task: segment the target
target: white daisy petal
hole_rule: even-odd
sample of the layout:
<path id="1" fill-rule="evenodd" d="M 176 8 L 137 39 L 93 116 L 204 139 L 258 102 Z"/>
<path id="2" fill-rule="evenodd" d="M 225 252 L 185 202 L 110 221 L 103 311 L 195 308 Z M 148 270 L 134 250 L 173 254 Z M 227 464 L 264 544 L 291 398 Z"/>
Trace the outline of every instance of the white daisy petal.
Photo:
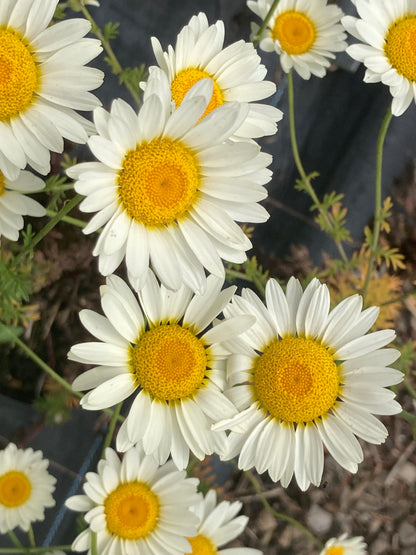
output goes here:
<path id="1" fill-rule="evenodd" d="M 304 291 L 298 281 L 291 277 L 285 293 L 275 280 L 269 280 L 265 287 L 266 307 L 251 290 L 243 290 L 241 297 L 235 296 L 224 310 L 224 317 L 230 322 L 247 314 L 256 315 L 256 323 L 237 337 L 226 341 L 223 346 L 230 352 L 227 369 L 228 387 L 226 394 L 240 412 L 234 416 L 213 424 L 213 430 L 230 430 L 225 458 L 240 456 L 239 467 L 246 469 L 253 467 L 260 473 L 267 470 L 271 478 L 286 487 L 294 475 L 301 490 L 306 490 L 310 484 L 319 485 L 324 469 L 324 446 L 338 463 L 351 472 L 355 472 L 363 458 L 363 453 L 356 436 L 375 444 L 383 443 L 388 432 L 374 415 L 395 414 L 400 411 L 400 406 L 394 399 L 396 393 L 386 388 L 403 380 L 402 373 L 387 366 L 395 361 L 399 353 L 394 349 L 381 348 L 395 338 L 394 330 L 383 330 L 365 334 L 378 315 L 378 309 L 373 306 L 362 311 L 362 299 L 357 295 L 344 300 L 329 312 L 330 300 L 328 287 L 314 278 Z"/>

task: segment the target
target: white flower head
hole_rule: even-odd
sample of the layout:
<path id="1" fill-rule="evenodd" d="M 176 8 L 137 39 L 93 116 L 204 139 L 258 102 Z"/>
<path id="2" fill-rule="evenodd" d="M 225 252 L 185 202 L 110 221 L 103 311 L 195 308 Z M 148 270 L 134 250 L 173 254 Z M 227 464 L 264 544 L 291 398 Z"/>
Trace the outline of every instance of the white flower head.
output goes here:
<path id="1" fill-rule="evenodd" d="M 271 173 L 266 167 L 272 159 L 253 142 L 225 142 L 246 117 L 248 104 L 227 103 L 210 114 L 197 124 L 212 94 L 212 80 L 204 79 L 195 84 L 178 109 L 171 113 L 171 95 L 166 76 L 160 70 L 153 73 L 147 84 L 143 105 L 138 115 L 123 100 L 114 100 L 110 113 L 97 108 L 94 117 L 99 135 L 89 138 L 89 146 L 99 162 L 79 164 L 67 171 L 70 176 L 77 179 L 74 189 L 87 197 L 79 207 L 86 212 L 97 212 L 83 231 L 88 234 L 104 226 L 94 251 L 99 257 L 99 271 L 105 275 L 111 275 L 125 257 L 129 279 L 136 290 L 144 286 L 150 265 L 164 285 L 176 291 L 184 282 L 195 291 L 203 291 L 206 285 L 206 270 L 220 277 L 224 276 L 223 260 L 243 262 L 251 243 L 237 222 L 264 222 L 268 217 L 266 210 L 257 203 L 268 195 L 263 185 L 270 180 Z"/>
<path id="2" fill-rule="evenodd" d="M 355 4 L 360 17 L 346 16 L 341 20 L 345 29 L 361 42 L 348 47 L 347 52 L 351 57 L 363 63 L 367 69 L 363 80 L 368 83 L 381 82 L 388 86 L 393 97 L 392 106 L 392 114 L 400 117 L 416 97 L 416 52 L 413 44 L 416 31 L 416 2 L 412 0 L 357 0 Z"/>
<path id="3" fill-rule="evenodd" d="M 56 479 L 47 472 L 48 460 L 44 459 L 41 451 L 34 451 L 30 448 L 19 450 L 15 444 L 11 443 L 0 453 L 0 533 L 4 534 L 18 526 L 27 532 L 32 522 L 44 520 L 44 508 L 54 507 L 55 503 L 52 494 L 55 489 Z"/>
<path id="4" fill-rule="evenodd" d="M 89 22 L 81 18 L 65 20 L 49 27 L 58 0 L 2 0 L 0 11 L 0 170 L 9 179 L 17 179 L 18 170 L 29 164 L 42 175 L 48 173 L 50 168 L 50 151 L 61 152 L 63 148 L 63 137 L 78 143 L 85 143 L 93 127 L 87 120 L 74 111 L 90 111 L 101 103 L 89 91 L 101 85 L 103 78 L 102 71 L 84 66 L 102 51 L 99 40 L 84 38 L 91 26 Z"/>
<path id="5" fill-rule="evenodd" d="M 45 183 L 38 177 L 27 171 L 22 171 L 18 172 L 16 179 L 8 179 L 0 170 L 0 241 L 2 236 L 10 240 L 14 241 L 18 240 L 19 232 L 24 226 L 23 216 L 27 215 L 41 217 L 45 215 L 46 211 L 44 207 L 36 201 L 26 196 L 25 193 L 30 193 L 40 191 L 45 187 Z"/>
<path id="6" fill-rule="evenodd" d="M 193 17 L 177 36 L 175 48 L 169 45 L 167 51 L 163 51 L 161 44 L 154 36 L 151 40 L 157 62 L 168 78 L 173 103 L 178 107 L 189 89 L 202 78 L 211 78 L 213 82 L 213 92 L 204 114 L 205 115 L 227 102 L 249 102 L 249 110 L 245 119 L 234 132 L 234 136 L 240 138 L 255 138 L 273 134 L 277 131 L 276 124 L 282 117 L 282 112 L 274 107 L 256 102 L 271 96 L 277 88 L 273 82 L 264 80 L 267 72 L 252 44 L 241 40 L 223 48 L 225 31 L 223 20 L 210 25 L 205 14 L 201 12 Z M 149 67 L 150 74 L 156 67 Z M 142 87 L 146 88 L 146 83 L 142 83 Z"/>
<path id="7" fill-rule="evenodd" d="M 239 454 L 239 467 L 246 470 L 254 467 L 261 473 L 267 470 L 273 481 L 280 481 L 285 488 L 294 475 L 300 488 L 305 491 L 310 484 L 319 485 L 322 477 L 324 462 L 324 445 L 332 457 L 344 468 L 355 473 L 364 455 L 356 436 L 374 444 L 381 444 L 387 436 L 387 429 L 374 415 L 391 415 L 400 412 L 401 407 L 394 399 L 395 393 L 385 387 L 399 383 L 403 378 L 402 372 L 388 367 L 401 354 L 396 349 L 382 348 L 395 338 L 394 330 L 383 330 L 366 334 L 377 318 L 379 309 L 373 306 L 362 311 L 362 297 L 357 295 L 346 298 L 330 311 L 330 297 L 328 287 L 314 278 L 303 292 L 298 280 L 290 278 L 285 293 L 275 280 L 270 279 L 266 286 L 266 307 L 251 290 L 244 290 L 241 297 L 236 296 L 224 310 L 225 316 L 235 318 L 245 313 L 256 314 L 256 323 L 234 341 L 227 342 L 225 346 L 234 354 L 229 359 L 228 367 L 230 388 L 226 393 L 240 410 L 240 415 L 215 425 L 214 430 L 230 429 L 228 459 Z"/>
<path id="8" fill-rule="evenodd" d="M 192 550 L 188 555 L 197 554 L 248 555 L 262 555 L 260 550 L 249 548 L 228 548 L 222 549 L 223 546 L 240 535 L 247 525 L 248 517 L 243 515 L 236 516 L 243 504 L 239 501 L 234 502 L 224 501 L 217 504 L 217 498 L 215 490 L 211 489 L 199 503 L 191 507 L 191 511 L 198 516 L 200 521 L 196 536 L 187 539 L 191 542 Z"/>
<path id="9" fill-rule="evenodd" d="M 344 51 L 346 47 L 346 36 L 340 23 L 343 12 L 336 5 L 328 5 L 326 0 L 281 0 L 278 4 L 261 36 L 259 45 L 264 51 L 271 52 L 275 51 L 280 57 L 281 67 L 287 74 L 292 68 L 304 79 L 309 79 L 311 74 L 320 77 L 324 77 L 330 64 L 329 59 L 335 59 L 334 52 Z M 272 5 L 273 0 L 248 0 L 247 5 L 255 14 L 264 20 Z M 258 24 L 252 24 L 252 34 L 256 35 L 259 29 Z"/>
<path id="10" fill-rule="evenodd" d="M 348 539 L 346 532 L 337 538 L 332 538 L 325 543 L 324 549 L 320 553 L 320 555 L 366 555 L 367 551 L 366 548 L 367 546 L 362 536 L 358 536 L 354 537 Z"/>
<path id="11" fill-rule="evenodd" d="M 144 455 L 137 447 L 127 450 L 121 462 L 115 451 L 110 448 L 106 448 L 105 459 L 99 460 L 97 472 L 88 472 L 83 488 L 86 495 L 75 495 L 66 500 L 66 504 L 71 510 L 84 512 L 88 528 L 78 535 L 71 546 L 74 551 L 87 551 L 91 555 L 91 530 L 97 534 L 97 553 L 134 553 L 138 555 L 158 555 L 165 553 L 171 555 L 182 555 L 191 548 L 187 537 L 195 536 L 198 523 L 198 517 L 188 508 L 199 500 L 199 494 L 195 491 L 199 481 L 195 478 L 186 478 L 186 471 L 178 471 L 171 461 L 160 467 L 153 457 Z"/>
<path id="12" fill-rule="evenodd" d="M 117 449 L 123 451 L 133 444 L 142 442 L 145 452 L 156 456 L 159 463 L 165 462 L 170 454 L 178 468 L 185 468 L 188 462 L 190 448 L 197 458 L 202 459 L 208 454 L 225 450 L 226 438 L 224 431 L 219 434 L 211 430 L 211 424 L 226 414 L 232 416 L 237 412 L 234 406 L 222 393 L 225 383 L 225 361 L 227 353 L 221 346 L 221 341 L 233 337 L 253 323 L 254 318 L 247 315 L 209 327 L 233 295 L 234 286 L 221 291 L 223 281 L 209 275 L 206 294 L 192 296 L 190 289 L 183 285 L 177 293 L 158 285 L 154 275 L 150 274 L 148 282 L 140 293 L 140 306 L 126 282 L 116 276 L 107 277 L 107 284 L 101 288 L 101 301 L 105 317 L 89 310 L 81 310 L 80 317 L 85 327 L 102 342 L 81 343 L 70 348 L 69 359 L 98 366 L 77 377 L 72 386 L 78 390 L 92 390 L 81 399 L 81 405 L 87 410 L 97 410 L 115 405 L 132 394 L 136 394 L 128 416 L 120 429 L 117 439 Z"/>

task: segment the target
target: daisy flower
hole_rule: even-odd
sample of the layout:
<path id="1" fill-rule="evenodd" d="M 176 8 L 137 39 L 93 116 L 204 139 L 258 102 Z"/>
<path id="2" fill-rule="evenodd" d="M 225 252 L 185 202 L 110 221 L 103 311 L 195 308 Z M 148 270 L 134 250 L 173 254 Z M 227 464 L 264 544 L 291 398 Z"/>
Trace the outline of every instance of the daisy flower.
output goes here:
<path id="1" fill-rule="evenodd" d="M 34 200 L 24 195 L 24 193 L 30 193 L 40 191 L 45 187 L 45 183 L 39 178 L 27 171 L 20 171 L 16 179 L 12 180 L 6 178 L 4 174 L 0 170 L 0 239 L 3 236 L 12 241 L 16 241 L 24 224 L 22 216 L 28 215 L 40 217 L 46 215 L 46 209 Z"/>
<path id="2" fill-rule="evenodd" d="M 260 550 L 249 548 L 238 548 L 220 549 L 220 547 L 234 539 L 244 530 L 248 521 L 248 517 L 242 515 L 235 517 L 242 507 L 242 503 L 238 501 L 231 503 L 228 501 L 223 501 L 217 505 L 217 499 L 215 490 L 209 490 L 206 496 L 197 504 L 191 507 L 191 511 L 199 517 L 200 523 L 197 531 L 197 535 L 188 539 L 192 547 L 192 551 L 185 555 L 213 554 L 232 555 L 262 555 Z"/>
<path id="3" fill-rule="evenodd" d="M 140 289 L 146 281 L 150 264 L 159 278 L 167 287 L 175 290 L 185 283 L 195 291 L 203 291 L 206 285 L 205 269 L 221 278 L 225 275 L 222 259 L 239 263 L 246 259 L 245 251 L 251 247 L 251 243 L 236 221 L 263 222 L 268 218 L 267 211 L 256 202 L 268 196 L 263 185 L 270 180 L 271 173 L 266 167 L 272 159 L 253 142 L 225 142 L 246 117 L 248 105 L 229 103 L 220 107 L 196 125 L 206 108 L 212 93 L 212 79 L 201 80 L 192 88 L 178 109 L 171 113 L 170 91 L 166 76 L 157 71 L 147 83 L 143 105 L 138 115 L 123 100 L 114 100 L 109 114 L 101 108 L 95 110 L 94 117 L 99 135 L 90 138 L 88 144 L 99 162 L 82 163 L 68 170 L 68 175 L 78 180 L 75 184 L 76 191 L 88 197 L 79 205 L 84 212 L 97 212 L 83 231 L 90 233 L 104 226 L 94 251 L 99 257 L 99 270 L 104 275 L 112 274 L 125 256 L 129 280 L 135 289 Z"/>
<path id="4" fill-rule="evenodd" d="M 325 543 L 324 549 L 320 553 L 320 555 L 364 555 L 367 553 L 366 549 L 367 545 L 363 540 L 362 536 L 355 537 L 348 539 L 346 533 L 337 538 L 332 538 Z"/>
<path id="5" fill-rule="evenodd" d="M 91 124 L 73 110 L 91 110 L 101 103 L 89 92 L 102 84 L 103 74 L 99 70 L 84 66 L 102 51 L 99 40 L 83 38 L 90 29 L 90 23 L 83 19 L 71 19 L 49 26 L 59 0 L 2 0 L 0 11 L 0 169 L 7 178 L 16 179 L 19 169 L 23 169 L 28 163 L 41 174 L 49 173 L 49 151 L 61 152 L 63 148 L 63 137 L 78 143 L 86 143 L 88 131 L 94 130 Z"/>
<path id="6" fill-rule="evenodd" d="M 204 115 L 209 113 L 218 107 L 230 101 L 249 102 L 249 111 L 245 120 L 233 134 L 238 138 L 257 138 L 266 135 L 273 135 L 277 129 L 276 124 L 282 117 L 282 112 L 275 107 L 255 102 L 273 95 L 277 87 L 273 82 L 264 80 L 267 72 L 252 44 L 241 40 L 223 48 L 225 31 L 223 20 L 209 26 L 206 14 L 200 13 L 191 18 L 189 22 L 178 34 L 175 49 L 170 44 L 166 53 L 157 38 L 152 37 L 152 45 L 157 62 L 169 80 L 172 100 L 177 107 L 181 104 L 186 93 L 196 82 L 203 78 L 213 79 L 213 92 Z M 155 67 L 150 67 L 149 72 L 155 71 Z M 147 84 L 143 83 L 141 87 L 145 88 Z"/>
<path id="7" fill-rule="evenodd" d="M 75 511 L 86 512 L 85 517 L 88 527 L 74 541 L 71 548 L 75 551 L 91 551 L 91 531 L 97 533 L 97 553 L 103 553 L 149 555 L 158 555 L 165 553 L 172 555 L 183 555 L 190 547 L 187 537 L 195 536 L 198 523 L 198 517 L 188 509 L 199 500 L 196 490 L 199 481 L 195 478 L 187 478 L 185 471 L 178 471 L 171 461 L 160 468 L 153 457 L 145 455 L 135 447 L 127 451 L 121 462 L 115 451 L 110 448 L 106 448 L 105 459 L 99 460 L 97 472 L 86 473 L 86 481 L 83 487 L 85 494 L 70 497 L 66 502 L 66 506 Z"/>
<path id="8" fill-rule="evenodd" d="M 44 520 L 44 508 L 54 507 L 55 503 L 52 494 L 55 488 L 56 479 L 47 472 L 48 460 L 44 459 L 41 451 L 33 451 L 32 447 L 24 450 L 19 449 L 12 442 L 0 453 L 0 533 L 4 534 L 18 526 L 27 532 L 32 522 Z"/>
<path id="9" fill-rule="evenodd" d="M 209 275 L 205 294 L 192 296 L 191 290 L 184 285 L 175 293 L 158 284 L 154 275 L 150 274 L 148 282 L 140 293 L 140 306 L 127 284 L 117 276 L 107 277 L 107 284 L 101 288 L 101 304 L 106 317 L 89 310 L 81 310 L 80 317 L 83 324 L 100 342 L 81 343 L 70 348 L 69 358 L 82 363 L 99 365 L 76 378 L 72 386 L 77 390 L 92 390 L 81 399 L 81 405 L 87 410 L 98 410 L 115 405 L 132 394 L 136 394 L 128 416 L 120 429 L 117 439 L 117 449 L 123 451 L 132 445 L 142 441 L 145 452 L 156 456 L 160 464 L 165 463 L 170 453 L 178 468 L 186 468 L 190 449 L 198 459 L 224 449 L 226 438 L 224 433 L 219 434 L 211 431 L 211 424 L 226 414 L 235 415 L 237 411 L 234 406 L 222 393 L 225 383 L 225 360 L 227 352 L 219 345 L 222 340 L 235 336 L 253 322 L 254 318 L 247 316 L 222 322 L 206 331 L 214 319 L 229 301 L 235 290 L 234 286 L 221 291 L 223 281 Z"/>
<path id="10" fill-rule="evenodd" d="M 280 58 L 282 69 L 288 74 L 292 68 L 304 79 L 309 79 L 311 74 L 320 77 L 324 77 L 330 64 L 329 59 L 335 59 L 334 52 L 344 51 L 346 47 L 346 36 L 340 23 L 343 12 L 336 5 L 327 5 L 327 0 L 281 0 L 278 4 L 260 38 L 259 47 L 267 52 L 276 51 Z M 247 0 L 247 6 L 264 21 L 272 5 L 273 0 Z M 252 30 L 253 37 L 258 33 L 259 25 L 252 23 Z"/>
<path id="11" fill-rule="evenodd" d="M 273 481 L 280 481 L 285 488 L 294 474 L 300 488 L 305 491 L 310 484 L 320 485 L 324 463 L 324 447 L 341 466 L 354 473 L 363 458 L 362 449 L 355 435 L 373 444 L 381 444 L 387 436 L 387 429 L 374 415 L 391 415 L 400 412 L 401 407 L 394 399 L 394 393 L 384 387 L 399 383 L 402 379 L 402 373 L 387 366 L 399 357 L 398 350 L 382 348 L 395 338 L 394 330 L 383 330 L 366 334 L 377 318 L 379 308 L 372 307 L 362 311 L 362 297 L 357 295 L 346 298 L 330 311 L 329 289 L 314 278 L 303 292 L 298 280 L 291 278 L 285 293 L 275 280 L 269 280 L 266 287 L 266 307 L 252 291 L 246 290 L 224 309 L 224 316 L 236 318 L 245 313 L 255 314 L 257 322 L 236 340 L 227 342 L 226 346 L 234 354 L 230 357 L 228 367 L 230 387 L 228 394 L 240 411 L 239 415 L 218 424 L 215 429 L 230 429 L 228 459 L 240 453 L 239 468 L 246 470 L 254 466 L 260 474 L 267 470 Z"/>
<path id="12" fill-rule="evenodd" d="M 357 0 L 355 4 L 360 17 L 346 16 L 341 20 L 347 31 L 364 44 L 355 44 L 348 47 L 347 52 L 351 57 L 363 63 L 367 68 L 364 79 L 367 83 L 381 82 L 388 86 L 393 97 L 392 106 L 392 114 L 400 117 L 416 97 L 416 51 L 414 47 L 414 36 L 416 32 L 416 2 L 412 0 Z"/>

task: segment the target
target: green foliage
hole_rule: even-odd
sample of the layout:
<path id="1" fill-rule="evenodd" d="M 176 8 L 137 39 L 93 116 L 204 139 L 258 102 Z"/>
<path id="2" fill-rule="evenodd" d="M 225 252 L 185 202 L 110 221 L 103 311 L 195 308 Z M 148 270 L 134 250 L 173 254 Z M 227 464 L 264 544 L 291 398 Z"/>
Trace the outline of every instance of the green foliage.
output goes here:
<path id="1" fill-rule="evenodd" d="M 146 79 L 146 69 L 144 63 L 139 67 L 125 67 L 119 75 L 119 84 L 129 85 L 140 91 L 139 83 Z"/>
<path id="2" fill-rule="evenodd" d="M 120 23 L 118 22 L 112 23 L 114 22 L 109 22 L 107 23 L 106 23 L 102 31 L 103 38 L 105 41 L 109 41 L 115 39 L 119 34 L 119 29 Z"/>
<path id="3" fill-rule="evenodd" d="M 384 262 L 387 266 L 395 271 L 405 268 L 404 255 L 400 253 L 399 248 L 392 248 L 388 245 L 379 243 L 373 250 L 376 263 L 380 265 Z M 374 238 L 373 232 L 367 225 L 364 230 L 364 234 L 365 238 L 364 241 L 365 248 L 371 251 Z"/>
<path id="4" fill-rule="evenodd" d="M 26 259 L 20 262 L 13 257 L 7 257 L 0 255 L 0 318 L 3 323 L 16 325 L 24 319 L 24 311 L 22 304 L 28 301 L 33 289 L 32 263 Z"/>
<path id="5" fill-rule="evenodd" d="M 263 295 L 265 290 L 265 286 L 269 277 L 269 272 L 262 267 L 258 262 L 256 256 L 249 258 L 242 264 L 238 264 L 228 263 L 226 269 L 226 278 L 231 284 L 237 279 L 242 279 L 253 283 L 256 287 L 259 293 Z"/>
<path id="6" fill-rule="evenodd" d="M 40 397 L 34 401 L 35 408 L 44 415 L 46 424 L 60 424 L 70 419 L 71 415 L 71 412 L 66 403 L 70 400 L 71 396 L 69 392 L 63 389 L 55 391 L 51 391 Z"/>
<path id="7" fill-rule="evenodd" d="M 0 325 L 0 343 L 10 343 L 11 341 L 11 336 L 17 337 L 21 335 L 23 333 L 23 329 L 22 327 L 10 326 L 5 326 L 1 324 Z"/>
<path id="8" fill-rule="evenodd" d="M 66 198 L 66 190 L 73 189 L 73 184 L 67 180 L 67 178 L 58 174 L 49 176 L 45 181 L 46 186 L 44 192 L 50 195 L 50 197 L 48 205 L 48 209 L 57 210 L 58 208 Z"/>

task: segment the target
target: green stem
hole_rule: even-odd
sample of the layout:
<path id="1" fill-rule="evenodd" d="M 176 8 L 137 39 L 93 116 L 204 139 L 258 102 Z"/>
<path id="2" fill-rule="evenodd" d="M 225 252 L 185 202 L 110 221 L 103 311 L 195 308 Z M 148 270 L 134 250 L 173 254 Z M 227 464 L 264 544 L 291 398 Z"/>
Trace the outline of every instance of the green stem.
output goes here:
<path id="1" fill-rule="evenodd" d="M 36 547 L 36 543 L 34 534 L 33 527 L 30 525 L 28 532 L 28 536 L 30 545 L 32 547 Z"/>
<path id="2" fill-rule="evenodd" d="M 315 546 L 319 549 L 323 549 L 323 544 L 305 527 L 301 523 L 295 519 L 283 513 L 280 513 L 274 510 L 265 497 L 262 492 L 258 481 L 253 475 L 250 471 L 246 471 L 245 474 L 253 486 L 267 512 L 272 515 L 276 519 L 285 521 L 291 524 L 296 527 L 313 542 Z"/>
<path id="3" fill-rule="evenodd" d="M 416 426 L 416 415 L 414 415 L 406 411 L 402 411 L 399 415 L 400 416 L 409 423 L 413 426 Z"/>
<path id="4" fill-rule="evenodd" d="M 25 255 L 27 251 L 32 250 L 65 216 L 76 206 L 77 206 L 84 197 L 81 195 L 77 194 L 70 200 L 66 202 L 59 212 L 56 213 L 51 219 L 34 237 L 28 246 L 19 253 L 15 260 L 16 262 Z"/>
<path id="5" fill-rule="evenodd" d="M 2 329 L 9 335 L 11 343 L 15 343 L 44 371 L 49 375 L 63 387 L 73 395 L 79 398 L 83 398 L 83 393 L 74 390 L 68 382 L 58 374 L 48 365 L 29 347 L 18 337 L 10 332 L 9 328 L 0 322 L 0 329 Z M 114 411 L 110 409 L 102 409 L 103 412 L 113 417 Z M 118 413 L 116 419 L 116 420 L 121 422 L 126 419 Z"/>
<path id="6" fill-rule="evenodd" d="M 97 535 L 95 532 L 91 531 L 91 555 L 98 555 L 97 542 Z"/>
<path id="7" fill-rule="evenodd" d="M 25 548 L 16 535 L 12 530 L 10 530 L 7 532 L 11 540 L 16 547 L 16 549 L 18 549 L 21 551 L 15 551 L 22 554 L 23 553 L 29 553 L 29 552 L 28 548 Z M 12 550 L 9 549 L 7 552 Z"/>
<path id="8" fill-rule="evenodd" d="M 61 218 L 61 220 L 74 226 L 82 228 L 86 227 L 87 223 L 79 219 L 67 216 L 65 216 Z M 57 214 L 58 213 L 52 210 L 48 209 L 46 211 L 47 215 L 51 217 L 52 218 L 56 216 Z"/>
<path id="9" fill-rule="evenodd" d="M 50 552 L 54 550 L 68 551 L 71 549 L 71 545 L 60 545 L 56 546 L 25 548 L 22 546 L 14 548 L 0 548 L 0 554 L 17 554 L 21 555 L 23 553 L 30 555 L 40 554 Z M 9 534 L 10 536 L 10 531 Z"/>
<path id="10" fill-rule="evenodd" d="M 293 75 L 292 70 L 287 74 L 288 92 L 289 118 L 290 136 L 293 155 L 295 163 L 306 191 L 309 195 L 325 221 L 329 229 L 332 229 L 332 224 L 325 209 L 322 206 L 309 178 L 308 177 L 305 171 L 300 157 L 296 135 L 295 121 L 294 94 Z M 348 262 L 348 258 L 343 247 L 342 242 L 338 239 L 333 238 L 343 262 Z"/>
<path id="11" fill-rule="evenodd" d="M 103 452 L 102 459 L 105 452 L 106 448 L 110 446 L 113 437 L 114 431 L 116 424 L 118 421 L 120 413 L 121 408 L 123 404 L 121 401 L 115 408 L 112 415 L 109 425 L 107 433 L 103 444 L 103 447 L 102 454 Z"/>
<path id="12" fill-rule="evenodd" d="M 8 327 L 0 323 L 0 328 L 8 334 L 12 343 L 16 343 L 41 369 L 49 375 L 63 387 L 71 393 L 79 398 L 80 398 L 84 395 L 79 392 L 74 390 L 69 383 L 58 374 L 48 365 L 29 347 L 17 336 L 11 333 Z"/>
<path id="13" fill-rule="evenodd" d="M 105 37 L 86 7 L 81 5 L 81 10 L 85 17 L 91 24 L 92 28 L 92 32 L 98 37 L 101 42 L 105 50 L 110 61 L 111 66 L 115 75 L 119 75 L 124 71 L 114 52 L 109 41 Z M 125 84 L 130 93 L 139 108 L 142 102 L 140 94 L 132 84 L 126 79 Z"/>
<path id="14" fill-rule="evenodd" d="M 376 253 L 378 246 L 381 225 L 382 183 L 382 175 L 383 149 L 385 137 L 392 118 L 392 114 L 391 107 L 389 107 L 383 119 L 378 136 L 376 150 L 376 164 L 375 187 L 374 210 L 374 227 L 372 241 L 366 276 L 362 292 L 364 299 L 367 293 L 376 257 Z"/>
<path id="15" fill-rule="evenodd" d="M 261 36 L 266 27 L 276 8 L 279 2 L 279 0 L 274 0 L 265 18 L 264 19 L 252 41 L 254 46 L 257 46 L 261 38 Z"/>

